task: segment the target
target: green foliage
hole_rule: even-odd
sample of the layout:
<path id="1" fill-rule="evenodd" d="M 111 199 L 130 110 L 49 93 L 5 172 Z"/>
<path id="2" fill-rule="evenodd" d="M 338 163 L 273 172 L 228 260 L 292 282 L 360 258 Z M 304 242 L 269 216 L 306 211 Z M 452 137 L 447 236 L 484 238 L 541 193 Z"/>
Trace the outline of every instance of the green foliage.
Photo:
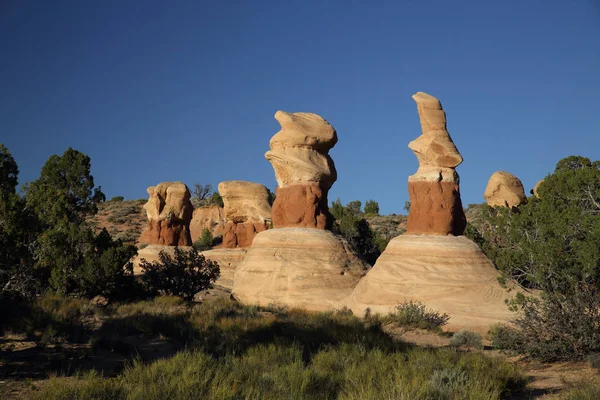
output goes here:
<path id="1" fill-rule="evenodd" d="M 410 201 L 405 201 L 403 209 L 407 212 L 407 215 L 410 211 L 410 207 L 411 205 Z"/>
<path id="2" fill-rule="evenodd" d="M 208 250 L 213 246 L 214 240 L 213 236 L 209 229 L 204 227 L 201 237 L 196 240 L 193 244 L 194 248 L 200 251 Z"/>
<path id="3" fill-rule="evenodd" d="M 353 201 L 344 207 L 339 198 L 331 204 L 330 213 L 334 216 L 335 220 L 332 230 L 347 240 L 356 253 L 364 259 L 368 263 L 373 265 L 381 253 L 380 247 L 385 247 L 387 244 L 384 239 L 379 239 L 378 235 L 372 230 L 360 210 L 361 201 Z"/>
<path id="4" fill-rule="evenodd" d="M 600 283 L 600 162 L 591 162 L 588 158 L 571 156 L 558 162 L 554 173 L 546 177 L 538 191 L 540 198 L 530 198 L 527 204 L 515 209 L 485 207 L 482 211 L 482 219 L 477 228 L 483 249 L 504 275 L 504 282 L 513 279 L 525 288 L 541 290 L 541 296 L 517 296 L 511 306 L 520 313 L 516 323 L 520 330 L 512 333 L 518 337 L 507 347 L 545 361 L 573 359 L 583 359 L 588 353 L 600 350 Z"/>
<path id="5" fill-rule="evenodd" d="M 589 381 L 583 381 L 570 390 L 560 396 L 560 399 L 565 400 L 596 400 L 600 398 L 600 386 L 597 382 Z"/>
<path id="6" fill-rule="evenodd" d="M 221 195 L 217 192 L 213 192 L 208 201 L 209 205 L 212 205 L 220 207 L 224 207 L 224 203 Z"/>
<path id="7" fill-rule="evenodd" d="M 427 308 L 425 304 L 417 301 L 410 300 L 402 303 L 396 306 L 393 312 L 384 317 L 383 318 L 384 322 L 388 322 L 406 328 L 415 328 L 436 331 L 440 331 L 442 326 L 447 324 L 447 323 L 450 318 L 447 314 L 441 314 L 437 311 Z"/>
<path id="8" fill-rule="evenodd" d="M 124 200 L 124 196 L 115 196 L 113 197 L 108 201 L 113 202 L 122 202 Z"/>
<path id="9" fill-rule="evenodd" d="M 365 214 L 372 215 L 379 215 L 379 203 L 374 200 L 367 200 L 365 204 L 364 211 Z"/>
<path id="10" fill-rule="evenodd" d="M 450 340 L 449 345 L 455 347 L 460 347 L 462 346 L 471 348 L 482 349 L 482 339 L 480 334 L 478 333 L 466 330 L 462 330 L 455 333 Z"/>
<path id="11" fill-rule="evenodd" d="M 276 197 L 276 193 L 272 192 L 268 189 L 267 188 L 268 192 L 268 201 L 271 206 L 274 204 Z"/>
<path id="12" fill-rule="evenodd" d="M 14 193 L 16 189 L 18 182 L 18 167 L 16 162 L 4 144 L 0 143 L 0 194 L 10 193 Z"/>
<path id="13" fill-rule="evenodd" d="M 182 250 L 176 247 L 175 252 L 173 257 L 164 251 L 159 252 L 159 260 L 151 263 L 142 258 L 140 266 L 144 272 L 142 279 L 143 283 L 148 291 L 157 293 L 163 295 L 170 295 L 179 296 L 188 301 L 192 300 L 195 294 L 212 287 L 212 283 L 220 276 L 220 271 L 218 263 L 207 259 L 194 248 L 188 252 Z"/>

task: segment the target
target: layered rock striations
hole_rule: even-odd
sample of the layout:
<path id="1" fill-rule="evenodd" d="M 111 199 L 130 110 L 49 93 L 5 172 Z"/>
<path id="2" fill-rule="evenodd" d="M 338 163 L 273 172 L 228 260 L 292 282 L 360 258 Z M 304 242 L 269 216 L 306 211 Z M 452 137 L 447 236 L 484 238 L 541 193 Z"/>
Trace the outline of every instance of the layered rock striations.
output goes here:
<path id="1" fill-rule="evenodd" d="M 329 213 L 327 195 L 329 190 L 338 177 L 333 161 L 327 152 L 337 143 L 337 134 L 335 130 L 328 122 L 318 115 L 310 113 L 290 113 L 279 111 L 274 115 L 281 126 L 281 130 L 273 136 L 270 142 L 270 150 L 264 155 L 273 166 L 278 185 L 272 211 L 273 224 L 275 228 L 291 227 L 299 227 L 323 229 L 329 229 L 332 224 L 332 218 Z"/>
<path id="2" fill-rule="evenodd" d="M 339 307 L 341 300 L 348 296 L 364 272 L 366 265 L 354 255 L 347 244 L 328 230 L 332 223 L 327 204 L 327 193 L 337 177 L 334 164 L 327 152 L 337 143 L 337 134 L 333 127 L 319 115 L 306 113 L 288 113 L 280 111 L 274 115 L 281 125 L 281 129 L 270 141 L 270 149 L 265 156 L 273 166 L 278 183 L 277 194 L 272 210 L 274 228 L 257 234 L 235 273 L 232 295 L 241 302 L 266 306 L 270 304 L 303 308 L 311 310 L 329 310 Z"/>
<path id="3" fill-rule="evenodd" d="M 459 177 L 455 169 L 463 160 L 446 128 L 446 116 L 438 99 L 423 92 L 419 92 L 412 97 L 416 102 L 422 129 L 422 135 L 409 143 L 409 147 L 415 154 L 419 162 L 419 167 L 416 173 L 409 177 L 408 186 L 411 205 L 407 225 L 407 233 L 418 234 L 449 235 L 459 235 L 463 233 L 466 226 L 466 221 L 460 197 L 459 184 Z"/>
<path id="4" fill-rule="evenodd" d="M 484 331 L 493 323 L 506 321 L 512 317 L 504 301 L 511 297 L 497 282 L 497 272 L 491 262 L 474 242 L 462 235 L 466 224 L 460 197 L 458 173 L 454 170 L 463 160 L 446 129 L 446 118 L 439 101 L 430 95 L 420 92 L 413 96 L 416 102 L 424 134 L 409 144 L 420 163 L 417 173 L 410 177 L 408 182 L 411 203 L 406 233 L 392 239 L 374 266 L 358 284 L 349 297 L 342 302 L 358 315 L 363 315 L 367 308 L 371 313 L 383 314 L 392 313 L 397 305 L 409 300 L 423 302 L 428 306 L 450 316 L 448 329 L 453 330 L 465 328 Z"/>
<path id="5" fill-rule="evenodd" d="M 269 228 L 271 219 L 271 206 L 269 202 L 269 191 L 264 185 L 252 182 L 238 181 L 226 181 L 220 183 L 218 187 L 219 192 L 223 199 L 226 223 L 223 232 L 223 247 L 227 248 L 248 247 L 250 246 L 256 234 Z"/>
<path id="6" fill-rule="evenodd" d="M 524 190 L 522 182 L 515 176 L 505 171 L 497 171 L 490 177 L 484 193 L 484 197 L 487 203 L 491 207 L 498 206 L 511 208 L 526 203 L 527 199 Z"/>
<path id="7" fill-rule="evenodd" d="M 192 244 L 189 227 L 193 211 L 193 207 L 190 201 L 190 193 L 186 185 L 181 182 L 163 182 L 155 186 L 149 187 L 147 191 L 149 195 L 149 200 L 144 206 L 148 219 L 148 225 L 145 231 L 140 235 L 139 243 L 173 246 L 188 246 Z"/>

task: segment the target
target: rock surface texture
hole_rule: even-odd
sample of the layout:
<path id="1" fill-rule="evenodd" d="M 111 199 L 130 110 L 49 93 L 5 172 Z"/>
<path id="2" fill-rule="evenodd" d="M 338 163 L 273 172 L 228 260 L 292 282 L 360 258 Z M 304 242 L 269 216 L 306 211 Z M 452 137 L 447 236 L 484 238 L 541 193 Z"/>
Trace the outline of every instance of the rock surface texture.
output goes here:
<path id="1" fill-rule="evenodd" d="M 531 192 L 536 198 L 540 198 L 538 190 L 540 186 L 544 180 L 544 179 L 540 180 L 534 185 L 534 187 Z"/>
<path id="2" fill-rule="evenodd" d="M 256 234 L 269 228 L 271 219 L 271 206 L 269 202 L 269 191 L 264 185 L 252 182 L 238 181 L 226 181 L 220 183 L 218 187 L 219 192 L 223 199 L 226 223 L 223 232 L 223 247 L 227 248 L 248 247 L 250 246 Z"/>
<path id="3" fill-rule="evenodd" d="M 264 155 L 272 165 L 274 169 L 278 185 L 272 211 L 273 224 L 275 228 L 294 227 L 329 229 L 332 223 L 332 218 L 328 211 L 327 198 L 328 191 L 337 178 L 337 174 L 333 161 L 327 152 L 337 143 L 337 134 L 335 130 L 328 122 L 318 115 L 309 113 L 290 113 L 279 111 L 274 115 L 281 126 L 281 130 L 273 136 L 270 142 L 270 150 Z"/>
<path id="4" fill-rule="evenodd" d="M 213 237 L 223 235 L 224 228 L 226 222 L 224 209 L 218 206 L 208 206 L 194 209 L 192 219 L 190 223 L 190 230 L 192 242 L 194 242 L 201 237 L 205 228 L 209 229 Z"/>
<path id="5" fill-rule="evenodd" d="M 141 243 L 171 246 L 188 246 L 192 244 L 190 233 L 190 223 L 193 211 L 193 207 L 190 201 L 190 193 L 186 185 L 181 182 L 164 182 L 148 188 L 149 200 L 144 206 L 148 219 L 148 225 L 145 231 L 141 235 L 139 241 Z"/>
<path id="6" fill-rule="evenodd" d="M 463 160 L 446 129 L 446 116 L 438 99 L 423 92 L 419 92 L 412 97 L 416 102 L 422 128 L 422 135 L 413 141 L 409 143 L 409 147 L 415 154 L 419 162 L 419 167 L 416 173 L 409 177 L 408 189 L 411 203 L 407 226 L 407 233 L 420 234 L 447 235 L 459 235 L 463 233 L 466 226 L 466 220 L 462 207 L 459 189 L 459 177 L 455 169 Z"/>
<path id="7" fill-rule="evenodd" d="M 350 296 L 341 303 L 360 316 L 368 309 L 373 313 L 382 314 L 392 313 L 397 305 L 410 300 L 425 303 L 427 307 L 449 315 L 450 319 L 447 329 L 454 330 L 465 328 L 486 332 L 490 324 L 508 321 L 512 316 L 503 300 L 511 297 L 497 282 L 498 274 L 492 263 L 474 242 L 462 235 L 466 224 L 459 191 L 459 180 L 455 169 L 463 160 L 447 132 L 445 115 L 438 100 L 431 96 L 420 92 L 413 96 L 417 104 L 424 134 L 409 145 L 418 158 L 420 165 L 416 174 L 410 177 L 408 182 L 411 204 L 408 219 L 407 233 L 392 239 L 374 266 L 359 283 Z"/>
<path id="8" fill-rule="evenodd" d="M 464 236 L 432 236 L 404 234 L 392 239 L 376 264 L 360 282 L 345 303 L 350 308 L 358 315 L 363 315 L 368 307 L 372 313 L 385 314 L 392 312 L 395 306 L 403 301 L 413 300 L 425 303 L 428 307 L 448 314 L 450 318 L 447 328 L 451 330 L 458 330 L 464 328 L 486 331 L 490 325 L 499 322 L 505 322 L 513 316 L 503 301 L 513 296 L 498 284 L 497 278 L 498 274 L 492 263 L 475 243 Z"/>
<path id="9" fill-rule="evenodd" d="M 490 178 L 484 193 L 484 197 L 488 205 L 492 207 L 497 206 L 512 208 L 520 205 L 526 202 L 527 200 L 522 183 L 516 176 L 504 171 L 496 171 Z"/>
<path id="10" fill-rule="evenodd" d="M 235 274 L 234 287 L 232 293 L 235 298 L 244 303 L 266 306 L 271 304 L 320 311 L 331 310 L 339 307 L 340 301 L 349 295 L 366 269 L 365 264 L 354 255 L 346 244 L 329 231 L 305 228 L 282 228 L 266 230 L 257 235 L 243 260 L 239 265 Z"/>

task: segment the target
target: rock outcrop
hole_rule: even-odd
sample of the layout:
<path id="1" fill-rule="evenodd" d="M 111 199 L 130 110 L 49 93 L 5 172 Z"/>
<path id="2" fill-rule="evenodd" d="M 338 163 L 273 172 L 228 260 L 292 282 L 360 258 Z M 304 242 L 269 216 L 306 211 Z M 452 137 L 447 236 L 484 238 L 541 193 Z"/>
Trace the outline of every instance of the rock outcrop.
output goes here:
<path id="1" fill-rule="evenodd" d="M 226 181 L 220 183 L 218 187 L 219 192 L 223 199 L 226 222 L 223 234 L 223 247 L 227 248 L 246 247 L 250 246 L 256 234 L 269 228 L 271 221 L 271 206 L 269 202 L 269 191 L 264 185 L 252 182 L 238 181 Z"/>
<path id="2" fill-rule="evenodd" d="M 462 158 L 447 132 L 445 115 L 438 100 L 431 96 L 420 92 L 413 96 L 417 104 L 424 135 L 409 144 L 420 162 L 418 172 L 409 178 L 409 189 L 411 204 L 408 219 L 407 233 L 392 239 L 374 266 L 359 283 L 350 296 L 341 303 L 358 315 L 363 315 L 367 309 L 376 314 L 390 314 L 398 304 L 409 300 L 423 302 L 428 306 L 450 316 L 448 329 L 453 330 L 465 328 L 486 331 L 490 324 L 509 320 L 512 316 L 505 304 L 504 300 L 510 297 L 497 281 L 497 271 L 476 244 L 462 235 L 466 223 L 460 197 L 458 175 L 454 169 L 462 162 Z"/>
<path id="3" fill-rule="evenodd" d="M 190 201 L 190 193 L 186 185 L 181 182 L 163 182 L 155 186 L 149 187 L 147 191 L 149 195 L 149 200 L 144 206 L 148 219 L 148 225 L 145 231 L 141 235 L 139 241 L 141 243 L 171 246 L 188 246 L 192 244 L 189 227 L 193 211 L 193 207 Z"/>
<path id="4" fill-rule="evenodd" d="M 270 304 L 323 311 L 338 308 L 341 300 L 348 296 L 366 269 L 366 264 L 354 256 L 348 245 L 337 236 L 326 230 L 332 222 L 327 205 L 327 192 L 336 179 L 336 170 L 328 152 L 337 141 L 337 134 L 331 125 L 318 115 L 305 113 L 287 113 L 280 111 L 274 115 L 283 128 L 270 141 L 271 150 L 266 153 L 266 158 L 272 163 L 278 183 L 277 196 L 271 212 L 275 229 L 260 232 L 255 236 L 251 246 L 235 273 L 232 295 L 241 302 L 266 306 Z"/>
<path id="5" fill-rule="evenodd" d="M 243 260 L 239 265 L 235 274 L 234 287 L 232 293 L 236 299 L 244 303 L 264 306 L 275 305 L 304 308 L 309 310 L 322 311 L 338 308 L 341 300 L 348 296 L 366 269 L 366 265 L 352 253 L 348 245 L 329 231 L 304 228 L 280 228 L 267 230 L 257 235 Z"/>
<path id="6" fill-rule="evenodd" d="M 415 154 L 419 162 L 419 167 L 416 173 L 409 177 L 408 187 L 411 204 L 407 225 L 407 233 L 418 234 L 449 235 L 459 235 L 463 233 L 466 226 L 466 220 L 462 206 L 459 189 L 459 177 L 455 169 L 463 160 L 446 129 L 446 116 L 438 99 L 423 92 L 419 92 L 412 97 L 416 102 L 422 128 L 422 135 L 413 141 L 409 143 L 409 147 Z"/>
<path id="7" fill-rule="evenodd" d="M 223 208 L 218 206 L 207 206 L 194 209 L 191 222 L 190 223 L 190 229 L 192 242 L 194 242 L 202 236 L 204 229 L 209 229 L 213 237 L 222 236 L 224 229 L 226 220 L 225 219 L 225 213 Z"/>
<path id="8" fill-rule="evenodd" d="M 345 303 L 350 308 L 358 315 L 363 315 L 367 308 L 374 314 L 387 314 L 393 311 L 395 306 L 405 301 L 412 300 L 423 302 L 430 308 L 447 313 L 450 317 L 447 328 L 451 330 L 459 330 L 463 328 L 486 331 L 489 326 L 498 322 L 505 322 L 513 316 L 503 301 L 513 297 L 497 283 L 498 274 L 492 263 L 475 243 L 463 236 L 414 235 L 404 234 L 391 240 L 384 252 L 378 259 L 376 264 L 360 282 Z"/>
<path id="9" fill-rule="evenodd" d="M 327 193 L 337 178 L 337 174 L 333 161 L 327 152 L 337 143 L 337 134 L 335 130 L 328 122 L 318 115 L 309 113 L 290 113 L 279 111 L 274 115 L 281 126 L 281 130 L 273 136 L 270 142 L 270 150 L 264 155 L 272 165 L 274 169 L 278 186 L 276 190 L 276 199 L 273 205 L 272 214 L 274 228 L 295 227 L 330 229 L 332 222 L 332 218 L 328 210 Z"/>
<path id="10" fill-rule="evenodd" d="M 538 190 L 540 186 L 544 180 L 545 179 L 542 179 L 537 182 L 531 192 L 536 198 L 538 198 L 540 197 L 538 191 Z"/>
<path id="11" fill-rule="evenodd" d="M 491 207 L 498 206 L 511 208 L 519 206 L 527 201 L 522 182 L 515 176 L 504 171 L 496 171 L 490 178 L 484 193 L 484 197 L 487 203 Z"/>

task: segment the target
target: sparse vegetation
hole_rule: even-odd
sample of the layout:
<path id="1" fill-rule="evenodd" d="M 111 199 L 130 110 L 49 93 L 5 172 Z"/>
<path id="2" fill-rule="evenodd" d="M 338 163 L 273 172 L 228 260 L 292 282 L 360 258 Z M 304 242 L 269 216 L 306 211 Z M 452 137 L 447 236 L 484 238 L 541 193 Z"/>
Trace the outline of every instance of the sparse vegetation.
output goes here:
<path id="1" fill-rule="evenodd" d="M 414 329 L 415 328 L 436 331 L 441 331 L 441 327 L 447 324 L 447 323 L 450 318 L 447 314 L 430 309 L 423 303 L 416 301 L 410 300 L 402 303 L 395 307 L 394 312 L 382 317 L 384 322 L 391 323 L 401 327 Z"/>
<path id="2" fill-rule="evenodd" d="M 209 250 L 214 244 L 214 239 L 209 229 L 204 227 L 201 237 L 196 240 L 193 244 L 193 247 L 199 251 Z"/>
<path id="3" fill-rule="evenodd" d="M 293 310 L 245 307 L 224 299 L 190 307 L 171 297 L 125 305 L 113 305 L 96 317 L 104 322 L 91 339 L 94 353 L 109 348 L 133 360 L 115 377 L 107 377 L 101 371 L 81 369 L 73 372 L 75 377 L 55 376 L 39 388 L 28 388 L 30 397 L 41 399 L 85 398 L 90 399 L 237 398 L 277 399 L 281 398 L 316 399 L 326 398 L 369 399 L 373 398 L 456 399 L 462 398 L 499 399 L 522 389 L 527 381 L 519 368 L 499 357 L 487 357 L 481 354 L 460 352 L 453 349 L 421 349 L 407 345 L 392 338 L 374 320 L 361 320 L 346 312 L 315 313 Z M 157 335 L 177 345 L 170 354 L 156 361 L 146 360 L 137 344 L 145 337 L 149 340 Z"/>
<path id="4" fill-rule="evenodd" d="M 449 345 L 455 347 L 465 347 L 469 348 L 482 349 L 482 336 L 478 333 L 467 330 L 462 330 L 455 333 L 450 340 Z"/>
<path id="5" fill-rule="evenodd" d="M 207 185 L 203 185 L 199 183 L 195 183 L 193 188 L 191 192 L 191 201 L 195 209 L 196 208 L 211 206 L 216 206 L 223 207 L 224 205 L 222 198 L 218 192 L 216 191 L 213 192 L 212 185 L 208 184 Z"/>

